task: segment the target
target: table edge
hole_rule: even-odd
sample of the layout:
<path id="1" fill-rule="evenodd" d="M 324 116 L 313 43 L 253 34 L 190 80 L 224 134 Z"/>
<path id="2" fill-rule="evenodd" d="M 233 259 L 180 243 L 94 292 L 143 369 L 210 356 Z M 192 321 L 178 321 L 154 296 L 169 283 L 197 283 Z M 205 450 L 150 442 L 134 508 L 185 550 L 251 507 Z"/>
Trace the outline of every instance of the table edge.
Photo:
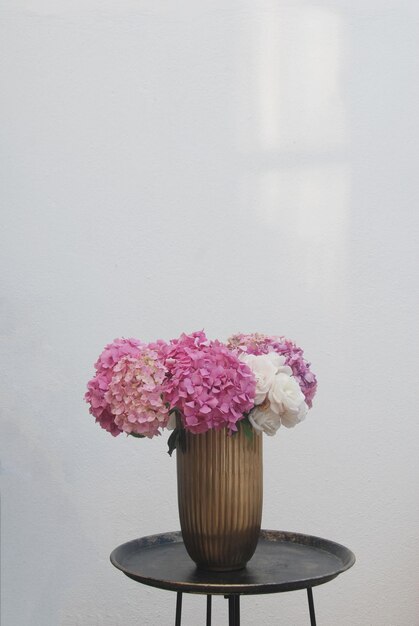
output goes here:
<path id="1" fill-rule="evenodd" d="M 272 534 L 281 535 L 291 535 L 297 538 L 309 539 L 325 543 L 334 548 L 337 552 L 344 551 L 348 559 L 337 572 L 332 572 L 324 576 L 293 582 L 249 584 L 247 585 L 241 584 L 195 583 L 178 581 L 174 582 L 142 576 L 124 569 L 116 560 L 115 554 L 121 547 L 133 542 L 143 540 L 150 540 L 150 547 L 163 536 L 172 536 L 174 544 L 176 539 L 181 538 L 181 531 L 174 531 L 145 536 L 124 543 L 114 549 L 110 555 L 110 560 L 113 566 L 134 581 L 156 588 L 177 592 L 210 595 L 223 595 L 227 594 L 252 595 L 284 592 L 305 589 L 327 583 L 352 567 L 356 561 L 354 553 L 347 547 L 334 541 L 311 535 L 289 531 L 284 531 L 261 529 L 261 536 Z"/>

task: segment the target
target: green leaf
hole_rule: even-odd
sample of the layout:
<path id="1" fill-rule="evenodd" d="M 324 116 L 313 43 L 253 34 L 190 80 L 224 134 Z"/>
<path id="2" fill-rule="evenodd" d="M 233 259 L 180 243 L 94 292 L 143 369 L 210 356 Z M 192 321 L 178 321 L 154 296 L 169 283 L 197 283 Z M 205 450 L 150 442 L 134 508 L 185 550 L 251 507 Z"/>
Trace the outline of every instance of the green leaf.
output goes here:
<path id="1" fill-rule="evenodd" d="M 179 437 L 179 429 L 175 428 L 169 437 L 168 442 L 168 453 L 171 457 L 173 452 L 176 448 L 178 443 Z"/>
<path id="2" fill-rule="evenodd" d="M 254 433 L 253 427 L 252 426 L 248 418 L 248 416 L 246 416 L 242 421 L 241 419 L 239 423 L 247 439 L 252 440 Z"/>
<path id="3" fill-rule="evenodd" d="M 145 436 L 137 433 L 132 432 L 128 434 L 131 436 L 137 438 L 145 438 Z"/>
<path id="4" fill-rule="evenodd" d="M 187 451 L 186 450 L 186 431 L 182 428 L 176 427 L 172 432 L 168 440 L 168 452 L 169 456 L 172 456 L 173 451 L 178 448 L 183 452 Z"/>
<path id="5" fill-rule="evenodd" d="M 182 452 L 186 452 L 186 431 L 182 428 L 180 429 L 179 430 L 178 443 L 179 447 Z"/>

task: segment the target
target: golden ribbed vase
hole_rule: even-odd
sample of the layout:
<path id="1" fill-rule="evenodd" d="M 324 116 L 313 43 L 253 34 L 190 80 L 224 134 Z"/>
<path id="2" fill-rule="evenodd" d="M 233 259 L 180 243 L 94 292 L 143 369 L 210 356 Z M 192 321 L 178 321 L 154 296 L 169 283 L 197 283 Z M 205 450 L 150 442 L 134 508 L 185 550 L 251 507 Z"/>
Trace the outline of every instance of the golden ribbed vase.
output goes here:
<path id="1" fill-rule="evenodd" d="M 257 546 L 261 524 L 263 489 L 262 436 L 255 433 L 248 439 L 243 430 L 231 436 L 224 430 L 210 430 L 205 433 L 197 435 L 186 432 L 184 451 L 178 447 L 176 452 L 177 460 L 178 502 L 181 529 L 186 551 L 201 570 L 224 571 L 242 569 L 251 558 Z"/>

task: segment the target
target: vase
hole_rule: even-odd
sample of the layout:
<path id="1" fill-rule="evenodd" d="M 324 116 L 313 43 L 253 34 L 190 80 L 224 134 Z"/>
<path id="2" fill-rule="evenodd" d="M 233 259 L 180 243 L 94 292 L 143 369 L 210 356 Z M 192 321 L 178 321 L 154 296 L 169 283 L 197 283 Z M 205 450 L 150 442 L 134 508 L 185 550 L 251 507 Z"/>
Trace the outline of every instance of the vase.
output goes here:
<path id="1" fill-rule="evenodd" d="M 176 455 L 177 459 L 178 500 L 180 523 L 184 544 L 189 555 L 199 568 L 212 571 L 229 571 L 243 569 L 254 553 L 257 545 L 261 524 L 263 489 L 262 436 L 254 433 L 248 437 L 242 427 L 236 434 L 229 435 L 226 430 L 210 430 L 202 434 L 193 434 L 183 431 L 183 445 L 177 447 Z"/>

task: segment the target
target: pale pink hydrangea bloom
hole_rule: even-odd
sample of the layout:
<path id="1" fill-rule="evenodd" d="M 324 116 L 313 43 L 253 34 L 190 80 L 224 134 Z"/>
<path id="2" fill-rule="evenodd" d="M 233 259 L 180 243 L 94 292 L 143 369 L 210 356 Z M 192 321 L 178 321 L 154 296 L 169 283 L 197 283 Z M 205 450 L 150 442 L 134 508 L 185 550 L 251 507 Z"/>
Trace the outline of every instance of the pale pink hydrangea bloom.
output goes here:
<path id="1" fill-rule="evenodd" d="M 304 395 L 306 404 L 311 408 L 313 399 L 317 388 L 317 381 L 315 376 L 310 369 L 310 363 L 305 360 L 303 354 L 303 350 L 297 346 L 294 342 L 283 337 L 269 336 L 257 333 L 248 334 L 237 333 L 229 338 L 227 344 L 230 349 L 249 354 L 259 355 L 268 353 L 273 351 L 285 357 L 285 364 L 291 368 L 293 375 L 298 382 Z"/>
<path id="2" fill-rule="evenodd" d="M 101 427 L 115 436 L 121 434 L 121 429 L 115 424 L 114 417 L 110 410 L 109 403 L 106 401 L 105 396 L 112 378 L 115 366 L 123 356 L 128 356 L 137 357 L 140 353 L 141 348 L 144 344 L 135 338 L 123 339 L 116 339 L 105 347 L 95 364 L 96 374 L 88 383 L 88 389 L 85 395 L 86 402 L 90 404 L 89 410 Z"/>
<path id="3" fill-rule="evenodd" d="M 129 434 L 136 434 L 145 436 L 150 438 L 160 434 L 160 429 L 166 427 L 169 417 L 169 412 L 163 400 L 166 370 L 159 357 L 157 352 L 146 347 L 141 350 L 140 356 L 135 357 L 127 356 L 120 359 L 113 369 L 114 374 L 104 398 L 109 404 L 111 412 L 115 416 L 114 420 L 119 429 Z"/>
<path id="4" fill-rule="evenodd" d="M 176 407 L 181 411 L 183 425 L 185 429 L 195 434 L 203 433 L 213 428 L 218 429 L 227 428 L 230 433 L 237 431 L 237 422 L 243 418 L 243 414 L 251 410 L 254 404 L 256 382 L 253 374 L 247 365 L 239 360 L 226 346 L 218 341 L 209 341 L 202 330 L 188 335 L 184 334 L 178 339 L 171 342 L 165 362 L 168 373 L 168 380 L 165 397 L 172 408 Z"/>

